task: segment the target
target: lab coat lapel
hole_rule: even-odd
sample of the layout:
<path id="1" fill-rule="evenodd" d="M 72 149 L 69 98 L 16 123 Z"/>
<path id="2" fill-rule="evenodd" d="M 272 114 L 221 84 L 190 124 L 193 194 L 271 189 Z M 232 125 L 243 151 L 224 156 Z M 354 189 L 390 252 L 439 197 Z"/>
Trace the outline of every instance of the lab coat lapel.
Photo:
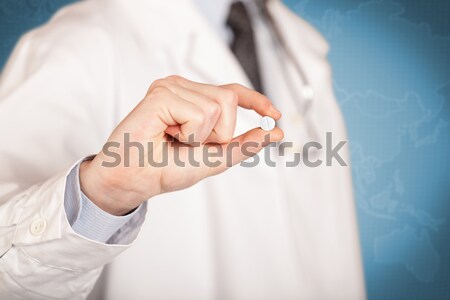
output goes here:
<path id="1" fill-rule="evenodd" d="M 326 56 L 329 49 L 329 46 L 325 39 L 313 28 L 307 22 L 300 18 L 280 1 L 276 0 L 268 1 L 268 8 L 277 25 L 284 40 L 296 59 L 300 64 L 307 78 L 311 79 L 307 76 L 318 71 L 314 67 L 316 62 L 312 63 L 310 58 L 317 58 L 313 56 Z M 319 58 L 323 61 L 323 57 Z"/>
<path id="2" fill-rule="evenodd" d="M 141 44 L 140 48 L 150 51 L 155 51 L 155 39 L 167 58 L 170 71 L 190 79 L 212 84 L 222 84 L 236 82 L 251 87 L 250 82 L 245 73 L 225 42 L 220 39 L 192 0 L 167 0 L 163 1 L 135 0 L 139 5 L 130 5 L 127 0 L 112 0 L 118 2 L 121 8 L 133 21 L 133 25 Z M 148 10 L 156 10 L 160 13 L 156 17 L 149 19 L 147 14 Z M 152 31 L 150 39 L 149 31 Z"/>
<path id="3" fill-rule="evenodd" d="M 204 17 L 195 9 L 192 17 L 198 20 L 187 36 L 185 51 L 182 55 L 182 59 L 190 70 L 198 75 L 206 82 L 220 84 L 235 82 L 251 87 L 251 83 L 233 54 L 226 43 L 219 38 L 212 30 Z"/>

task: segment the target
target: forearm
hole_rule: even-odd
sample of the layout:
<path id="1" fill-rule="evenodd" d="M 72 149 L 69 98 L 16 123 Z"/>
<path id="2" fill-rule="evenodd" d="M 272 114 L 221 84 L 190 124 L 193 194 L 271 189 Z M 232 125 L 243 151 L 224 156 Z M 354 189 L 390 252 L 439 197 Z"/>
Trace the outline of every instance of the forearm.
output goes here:
<path id="1" fill-rule="evenodd" d="M 144 218 L 146 209 L 145 204 L 131 219 L 126 226 L 117 231 L 110 239 L 110 244 L 94 241 L 77 234 L 70 225 L 65 213 L 64 206 L 66 187 L 66 180 L 71 170 L 69 170 L 44 182 L 18 194 L 0 206 L 0 248 L 1 252 L 0 265 L 0 298 L 10 297 L 14 294 L 29 298 L 49 298 L 56 297 L 60 298 L 81 297 L 89 292 L 99 275 L 103 266 L 130 246 L 137 235 Z M 42 230 L 34 226 L 41 221 L 45 222 Z"/>

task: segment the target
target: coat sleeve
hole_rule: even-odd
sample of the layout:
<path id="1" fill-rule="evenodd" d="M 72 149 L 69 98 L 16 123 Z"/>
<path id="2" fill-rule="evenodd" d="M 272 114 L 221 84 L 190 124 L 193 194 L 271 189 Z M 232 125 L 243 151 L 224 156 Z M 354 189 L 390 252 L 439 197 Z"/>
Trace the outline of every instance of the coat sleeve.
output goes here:
<path id="1" fill-rule="evenodd" d="M 142 209 L 111 238 L 109 245 L 93 241 L 76 234 L 68 223 L 64 208 L 64 195 L 67 175 L 76 162 L 87 155 L 98 152 L 117 122 L 114 59 L 114 52 L 105 30 L 99 26 L 57 17 L 48 24 L 25 35 L 18 43 L 0 78 L 0 299 L 14 299 L 85 298 L 93 286 L 101 271 L 103 266 L 128 247 L 136 237 L 143 221 L 146 209 Z"/>

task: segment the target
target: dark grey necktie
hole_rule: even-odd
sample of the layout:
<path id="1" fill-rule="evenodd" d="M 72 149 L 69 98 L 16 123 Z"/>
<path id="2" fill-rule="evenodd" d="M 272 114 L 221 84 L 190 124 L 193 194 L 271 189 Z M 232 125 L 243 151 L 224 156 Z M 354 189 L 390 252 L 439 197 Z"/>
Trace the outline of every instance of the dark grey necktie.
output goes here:
<path id="1" fill-rule="evenodd" d="M 227 24 L 233 32 L 234 36 L 230 46 L 237 59 L 242 66 L 245 72 L 256 90 L 263 93 L 263 90 L 259 70 L 257 54 L 256 50 L 255 39 L 250 17 L 246 7 L 242 2 L 238 1 L 233 3 L 230 8 L 227 20 Z"/>

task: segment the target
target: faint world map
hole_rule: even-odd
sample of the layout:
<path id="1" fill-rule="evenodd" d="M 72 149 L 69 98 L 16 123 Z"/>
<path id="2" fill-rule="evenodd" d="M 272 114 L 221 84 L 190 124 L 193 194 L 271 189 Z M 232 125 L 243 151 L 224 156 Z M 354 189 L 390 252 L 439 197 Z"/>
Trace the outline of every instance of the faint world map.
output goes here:
<path id="1" fill-rule="evenodd" d="M 350 140 L 355 189 L 369 298 L 378 299 L 450 299 L 449 228 L 450 202 L 450 32 L 450 4 L 436 1 L 339 1 L 303 0 L 289 2 L 294 11 L 310 22 L 325 36 L 331 47 L 329 58 L 334 70 L 334 88 L 347 122 Z"/>

